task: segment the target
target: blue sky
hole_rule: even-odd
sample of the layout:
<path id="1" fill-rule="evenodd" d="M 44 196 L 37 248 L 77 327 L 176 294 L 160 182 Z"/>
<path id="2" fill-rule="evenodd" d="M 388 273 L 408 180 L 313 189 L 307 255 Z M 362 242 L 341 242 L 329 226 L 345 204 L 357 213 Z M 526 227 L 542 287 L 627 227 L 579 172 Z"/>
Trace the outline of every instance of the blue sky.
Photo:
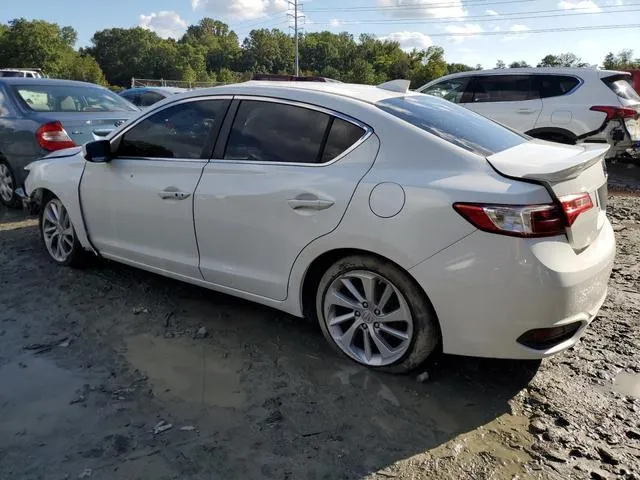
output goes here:
<path id="1" fill-rule="evenodd" d="M 334 32 L 347 31 L 353 34 L 367 33 L 400 41 L 403 48 L 425 48 L 432 44 L 444 47 L 447 61 L 473 64 L 481 63 L 485 68 L 493 67 L 499 58 L 507 62 L 522 60 L 534 64 L 546 54 L 571 51 L 590 63 L 600 64 L 607 52 L 636 47 L 636 55 L 640 57 L 640 27 L 615 29 L 535 33 L 531 30 L 640 24 L 640 0 L 348 0 L 301 0 L 301 21 L 306 31 L 330 30 Z M 32 0 L 23 2 L 2 0 L 0 22 L 6 22 L 15 17 L 36 18 L 74 27 L 79 33 L 78 46 L 88 46 L 93 32 L 104 28 L 140 26 L 151 29 L 163 37 L 181 35 L 189 24 L 197 23 L 205 15 L 226 21 L 243 38 L 252 28 L 275 27 L 288 31 L 287 0 L 125 0 L 99 1 L 77 0 Z"/>

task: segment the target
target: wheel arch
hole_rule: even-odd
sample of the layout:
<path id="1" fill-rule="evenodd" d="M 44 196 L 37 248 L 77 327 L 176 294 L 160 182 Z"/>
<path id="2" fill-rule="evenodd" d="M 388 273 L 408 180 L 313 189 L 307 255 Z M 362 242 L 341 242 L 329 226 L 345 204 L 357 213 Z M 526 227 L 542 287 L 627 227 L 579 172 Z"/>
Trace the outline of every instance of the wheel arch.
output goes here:
<path id="1" fill-rule="evenodd" d="M 563 128 L 557 127 L 542 127 L 538 128 L 535 128 L 526 132 L 527 135 L 537 138 L 544 139 L 543 137 L 547 136 L 547 137 L 551 136 L 562 137 L 567 139 L 574 143 L 578 141 L 578 136 L 569 130 Z"/>
<path id="2" fill-rule="evenodd" d="M 423 296 L 423 298 L 431 308 L 436 318 L 436 324 L 441 336 L 441 331 L 440 322 L 434 306 L 430 299 L 428 294 L 411 273 L 411 272 L 396 262 L 384 256 L 368 250 L 357 248 L 337 248 L 322 253 L 312 260 L 306 269 L 303 276 L 299 293 L 299 308 L 305 318 L 315 318 L 315 294 L 323 274 L 336 262 L 343 258 L 354 255 L 360 255 L 371 256 L 383 261 L 390 263 L 406 274 L 409 279 L 414 283 Z"/>

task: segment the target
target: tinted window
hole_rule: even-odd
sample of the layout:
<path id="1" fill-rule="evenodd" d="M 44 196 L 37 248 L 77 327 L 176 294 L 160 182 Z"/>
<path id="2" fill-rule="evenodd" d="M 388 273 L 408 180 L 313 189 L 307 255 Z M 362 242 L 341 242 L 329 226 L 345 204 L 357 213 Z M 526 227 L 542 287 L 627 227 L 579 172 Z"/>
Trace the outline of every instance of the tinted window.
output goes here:
<path id="1" fill-rule="evenodd" d="M 0 72 L 0 77 L 24 77 L 24 73 L 22 72 L 18 72 L 6 71 L 4 72 Z"/>
<path id="2" fill-rule="evenodd" d="M 633 100 L 640 101 L 640 96 L 634 89 L 632 85 L 629 81 L 630 77 L 626 75 L 620 75 L 606 78 L 602 80 L 618 97 L 629 100 Z"/>
<path id="3" fill-rule="evenodd" d="M 184 103 L 163 109 L 144 120 L 123 135 L 118 151 L 118 156 L 131 157 L 176 158 L 193 159 L 208 158 L 209 152 L 205 152 L 205 146 L 210 145 L 210 137 L 224 117 L 229 101 L 225 100 L 208 100 Z"/>
<path id="4" fill-rule="evenodd" d="M 433 95 L 455 103 L 466 101 L 463 97 L 466 88 L 470 80 L 470 77 L 463 77 L 447 80 L 446 80 L 431 86 L 421 91 L 423 93 Z"/>
<path id="5" fill-rule="evenodd" d="M 331 116 L 314 110 L 285 104 L 259 101 L 242 101 L 236 115 L 226 148 L 224 159 L 279 162 L 316 163 L 320 161 L 321 149 Z"/>
<path id="6" fill-rule="evenodd" d="M 106 89 L 97 87 L 88 87 L 72 85 L 50 85 L 23 85 L 13 86 L 14 91 L 29 109 L 41 112 L 108 112 L 133 111 L 137 110 L 119 96 Z"/>
<path id="7" fill-rule="evenodd" d="M 490 76 L 477 76 L 474 85 L 474 89 L 473 102 L 494 102 L 517 101 L 523 101 L 532 98 L 530 91 L 530 76 L 522 75 L 500 75 Z"/>
<path id="8" fill-rule="evenodd" d="M 413 95 L 409 96 L 391 98 L 378 103 L 379 108 L 453 144 L 480 155 L 487 156 L 510 148 L 525 142 L 526 138 L 486 118 L 447 101 L 425 95 Z"/>
<path id="9" fill-rule="evenodd" d="M 322 157 L 322 163 L 329 162 L 347 150 L 361 138 L 365 132 L 362 128 L 339 118 L 334 118 L 329 133 Z"/>
<path id="10" fill-rule="evenodd" d="M 540 98 L 547 98 L 565 95 L 574 89 L 581 82 L 576 78 L 571 76 L 553 75 L 534 75 L 534 86 L 533 90 L 538 92 Z"/>
<path id="11" fill-rule="evenodd" d="M 140 101 L 140 106 L 147 107 L 152 105 L 164 99 L 164 96 L 156 92 L 150 91 L 146 91 L 141 94 Z"/>

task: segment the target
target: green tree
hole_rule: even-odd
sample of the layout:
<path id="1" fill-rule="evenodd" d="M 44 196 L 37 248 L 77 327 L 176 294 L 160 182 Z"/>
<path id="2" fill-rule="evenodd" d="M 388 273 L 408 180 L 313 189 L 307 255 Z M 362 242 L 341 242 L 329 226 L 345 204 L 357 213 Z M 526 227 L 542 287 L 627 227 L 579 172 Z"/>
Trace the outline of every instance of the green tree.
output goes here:
<path id="1" fill-rule="evenodd" d="M 441 77 L 447 73 L 447 64 L 444 58 L 444 51 L 442 47 L 434 46 L 430 46 L 427 50 L 419 51 L 415 50 L 409 53 L 410 60 L 413 66 L 410 78 L 412 88 L 417 88 L 425 84 L 434 79 Z"/>
<path id="2" fill-rule="evenodd" d="M 107 85 L 105 77 L 100 67 L 94 58 L 89 55 L 72 52 L 64 57 L 59 68 L 58 77 L 68 79 L 88 82 L 103 85 Z"/>
<path id="3" fill-rule="evenodd" d="M 289 73 L 293 72 L 294 42 L 290 36 L 279 30 L 258 29 L 250 32 L 248 37 L 243 41 L 243 55 L 241 63 L 242 70 L 249 71 L 256 73 Z"/>
<path id="4" fill-rule="evenodd" d="M 447 74 L 459 73 L 461 72 L 472 71 L 476 69 L 476 68 L 465 64 L 457 63 L 448 63 L 447 66 Z"/>
<path id="5" fill-rule="evenodd" d="M 612 52 L 607 54 L 602 65 L 606 69 L 614 70 L 635 69 L 640 68 L 640 58 L 633 59 L 633 50 L 625 49 L 614 55 Z"/>
<path id="6" fill-rule="evenodd" d="M 562 53 L 564 54 L 554 55 L 550 54 L 545 56 L 538 64 L 537 67 L 585 67 L 589 65 L 582 61 L 583 60 L 572 53 Z"/>
<path id="7" fill-rule="evenodd" d="M 241 53 L 240 47 L 236 33 L 229 29 L 228 25 L 220 21 L 209 18 L 204 18 L 196 25 L 189 26 L 181 42 L 196 46 L 203 47 L 204 54 L 206 59 L 206 67 L 208 71 L 214 71 L 218 72 L 222 69 L 232 67 L 237 61 Z"/>
<path id="8" fill-rule="evenodd" d="M 515 61 L 510 64 L 509 63 L 509 68 L 528 68 L 532 67 L 525 61 Z"/>
<path id="9" fill-rule="evenodd" d="M 497 60 L 495 68 L 498 69 L 502 69 L 506 68 L 506 64 L 501 60 Z"/>

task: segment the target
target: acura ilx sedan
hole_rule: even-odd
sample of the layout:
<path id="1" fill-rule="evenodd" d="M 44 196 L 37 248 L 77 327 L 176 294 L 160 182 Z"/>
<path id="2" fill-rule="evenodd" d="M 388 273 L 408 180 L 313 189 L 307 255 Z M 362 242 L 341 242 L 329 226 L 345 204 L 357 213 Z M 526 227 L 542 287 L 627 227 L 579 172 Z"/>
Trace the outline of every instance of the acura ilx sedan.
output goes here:
<path id="1" fill-rule="evenodd" d="M 439 347 L 446 353 L 489 357 L 537 359 L 575 345 L 604 302 L 615 251 L 614 233 L 606 216 L 607 188 L 603 159 L 609 147 L 597 145 L 569 146 L 531 139 L 445 100 L 408 91 L 408 81 L 395 81 L 376 86 L 320 82 L 252 82 L 189 92 L 160 102 L 101 141 L 57 152 L 30 165 L 24 204 L 39 212 L 43 245 L 54 263 L 76 267 L 92 254 L 280 309 L 293 315 L 316 318 L 328 342 L 340 353 L 363 365 L 395 373 L 414 369 Z"/>

